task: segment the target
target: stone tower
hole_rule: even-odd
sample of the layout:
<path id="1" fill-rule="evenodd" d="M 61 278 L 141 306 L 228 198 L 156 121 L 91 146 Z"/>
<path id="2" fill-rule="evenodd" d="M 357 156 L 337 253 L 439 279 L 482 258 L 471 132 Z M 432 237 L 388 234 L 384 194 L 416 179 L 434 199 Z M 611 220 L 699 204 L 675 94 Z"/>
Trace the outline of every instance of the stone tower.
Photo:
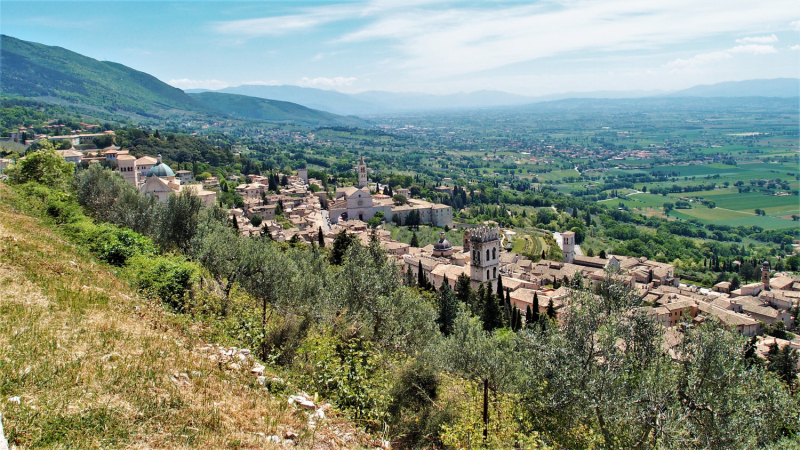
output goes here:
<path id="1" fill-rule="evenodd" d="M 298 172 L 298 177 L 302 180 L 305 185 L 308 185 L 308 169 L 306 168 L 301 168 L 297 170 Z"/>
<path id="2" fill-rule="evenodd" d="M 765 260 L 762 265 L 761 272 L 763 288 L 764 291 L 770 290 L 770 263 Z"/>
<path id="3" fill-rule="evenodd" d="M 498 275 L 499 253 L 499 228 L 491 228 L 483 226 L 469 230 L 469 237 L 471 253 L 471 278 L 473 282 L 484 282 L 496 280 Z"/>
<path id="4" fill-rule="evenodd" d="M 465 229 L 463 235 L 463 252 L 469 252 L 470 250 L 470 235 L 469 230 Z"/>
<path id="5" fill-rule="evenodd" d="M 571 231 L 566 232 L 562 233 L 562 246 L 563 262 L 568 263 L 573 263 L 574 259 L 575 233 Z"/>
<path id="6" fill-rule="evenodd" d="M 364 156 L 362 155 L 359 162 L 357 166 L 358 186 L 359 189 L 364 187 L 368 185 L 367 176 L 367 168 L 366 164 L 364 160 Z"/>

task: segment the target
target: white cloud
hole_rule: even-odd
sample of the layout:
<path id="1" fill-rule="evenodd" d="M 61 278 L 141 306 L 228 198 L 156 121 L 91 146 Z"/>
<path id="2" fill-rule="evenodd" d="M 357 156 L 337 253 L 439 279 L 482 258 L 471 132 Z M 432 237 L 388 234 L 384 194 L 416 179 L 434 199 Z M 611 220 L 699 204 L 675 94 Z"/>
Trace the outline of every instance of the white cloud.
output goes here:
<path id="1" fill-rule="evenodd" d="M 241 84 L 244 85 L 253 85 L 270 86 L 274 86 L 282 84 L 277 80 L 271 80 L 263 81 L 257 80 L 255 81 L 246 81 Z"/>
<path id="2" fill-rule="evenodd" d="M 752 44 L 748 45 L 743 45 L 734 47 L 726 51 L 733 53 L 744 53 L 756 55 L 776 53 L 779 51 L 772 45 L 763 45 Z"/>
<path id="3" fill-rule="evenodd" d="M 746 37 L 741 39 L 737 39 L 736 42 L 746 44 L 750 43 L 763 44 L 778 42 L 778 37 L 774 34 L 770 36 L 764 36 Z"/>
<path id="4" fill-rule="evenodd" d="M 338 77 L 330 78 L 322 77 L 312 78 L 304 77 L 298 81 L 298 85 L 308 87 L 325 87 L 348 86 L 352 85 L 357 79 L 353 77 Z"/>
<path id="5" fill-rule="evenodd" d="M 396 69 L 413 79 L 433 80 L 500 68 L 508 65 L 550 57 L 586 54 L 603 55 L 621 51 L 657 51 L 728 34 L 746 35 L 772 28 L 785 27 L 786 15 L 795 5 L 794 0 L 724 0 L 655 2 L 651 0 L 544 0 L 535 3 L 501 2 L 478 3 L 455 0 L 449 2 L 384 0 L 304 7 L 289 15 L 221 22 L 214 25 L 216 33 L 247 38 L 305 32 L 327 25 L 326 31 L 344 30 L 328 44 L 342 47 L 354 43 L 382 41 L 386 42 Z M 741 45 L 766 44 L 756 38 L 742 38 Z M 798 20 L 793 26 L 800 27 Z"/>
<path id="6" fill-rule="evenodd" d="M 800 20 L 796 20 L 792 22 L 791 22 L 790 26 L 796 31 L 800 31 Z"/>
<path id="7" fill-rule="evenodd" d="M 710 63 L 732 58 L 732 54 L 722 51 L 720 52 L 715 52 L 700 54 L 688 59 L 677 59 L 666 64 L 665 67 L 671 69 L 677 70 L 678 69 L 684 69 L 693 68 Z"/>
<path id="8" fill-rule="evenodd" d="M 664 67 L 675 70 L 686 69 L 693 69 L 711 63 L 733 58 L 733 54 L 743 54 L 760 55 L 774 53 L 779 51 L 770 45 L 749 44 L 745 45 L 736 46 L 727 50 L 700 54 L 688 59 L 677 59 L 666 64 Z"/>
<path id="9" fill-rule="evenodd" d="M 185 79 L 173 79 L 168 81 L 167 83 L 175 87 L 182 89 L 206 89 L 213 90 L 222 89 L 229 86 L 227 82 L 214 79 L 208 80 L 196 80 L 184 78 Z"/>
<path id="10" fill-rule="evenodd" d="M 800 45 L 795 45 L 790 47 L 790 50 L 795 51 L 796 51 L 800 50 Z"/>

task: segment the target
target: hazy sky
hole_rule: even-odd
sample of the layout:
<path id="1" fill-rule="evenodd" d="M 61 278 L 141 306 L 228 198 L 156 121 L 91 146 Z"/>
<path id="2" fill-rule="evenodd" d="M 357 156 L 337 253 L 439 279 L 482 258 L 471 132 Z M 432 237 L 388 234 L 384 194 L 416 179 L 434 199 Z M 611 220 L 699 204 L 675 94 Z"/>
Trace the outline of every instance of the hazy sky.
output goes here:
<path id="1" fill-rule="evenodd" d="M 406 0 L 331 2 L 316 1 L 190 2 L 48 2 L 3 0 L 0 6 L 0 31 L 10 36 L 66 48 L 94 58 L 118 62 L 153 75 L 180 88 L 218 88 L 243 84 L 290 84 L 351 92 L 377 89 L 439 93 L 493 89 L 534 96 L 571 91 L 616 90 L 671 90 L 723 81 L 800 76 L 800 3 L 796 0 L 688 0 L 440 1 Z"/>

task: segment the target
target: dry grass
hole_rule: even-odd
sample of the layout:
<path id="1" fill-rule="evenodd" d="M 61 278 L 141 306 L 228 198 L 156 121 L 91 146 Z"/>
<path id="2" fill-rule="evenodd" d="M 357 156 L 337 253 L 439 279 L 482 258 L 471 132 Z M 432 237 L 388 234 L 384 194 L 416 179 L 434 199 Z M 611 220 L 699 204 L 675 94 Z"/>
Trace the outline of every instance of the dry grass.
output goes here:
<path id="1" fill-rule="evenodd" d="M 269 448 L 289 445 L 307 448 L 352 448 L 370 446 L 372 442 L 338 414 L 331 413 L 315 427 L 309 426 L 307 414 L 286 403 L 288 395 L 296 392 L 289 388 L 272 392 L 258 384 L 248 369 L 252 362 L 246 362 L 237 371 L 215 362 L 197 348 L 203 344 L 203 326 L 167 312 L 160 306 L 139 297 L 111 271 L 57 236 L 47 225 L 14 209 L 15 193 L 0 183 L 0 410 L 9 444 L 21 448 Z M 290 430 L 298 436 L 277 446 L 267 439 L 272 435 L 285 436 Z M 20 404 L 6 400 L 19 395 Z"/>

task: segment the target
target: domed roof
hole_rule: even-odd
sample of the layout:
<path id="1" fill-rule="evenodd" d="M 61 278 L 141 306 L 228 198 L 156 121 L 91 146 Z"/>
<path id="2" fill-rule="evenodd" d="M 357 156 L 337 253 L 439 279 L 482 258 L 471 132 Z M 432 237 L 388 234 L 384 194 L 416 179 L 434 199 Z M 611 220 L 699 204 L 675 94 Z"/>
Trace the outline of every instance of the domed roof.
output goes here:
<path id="1" fill-rule="evenodd" d="M 434 250 L 437 251 L 452 251 L 453 247 L 451 243 L 445 238 L 444 233 L 442 233 L 438 242 L 434 244 Z"/>
<path id="2" fill-rule="evenodd" d="M 158 155 L 158 163 L 155 165 L 147 172 L 146 177 L 155 176 L 161 178 L 174 177 L 175 175 L 172 169 L 161 161 L 161 155 Z"/>

